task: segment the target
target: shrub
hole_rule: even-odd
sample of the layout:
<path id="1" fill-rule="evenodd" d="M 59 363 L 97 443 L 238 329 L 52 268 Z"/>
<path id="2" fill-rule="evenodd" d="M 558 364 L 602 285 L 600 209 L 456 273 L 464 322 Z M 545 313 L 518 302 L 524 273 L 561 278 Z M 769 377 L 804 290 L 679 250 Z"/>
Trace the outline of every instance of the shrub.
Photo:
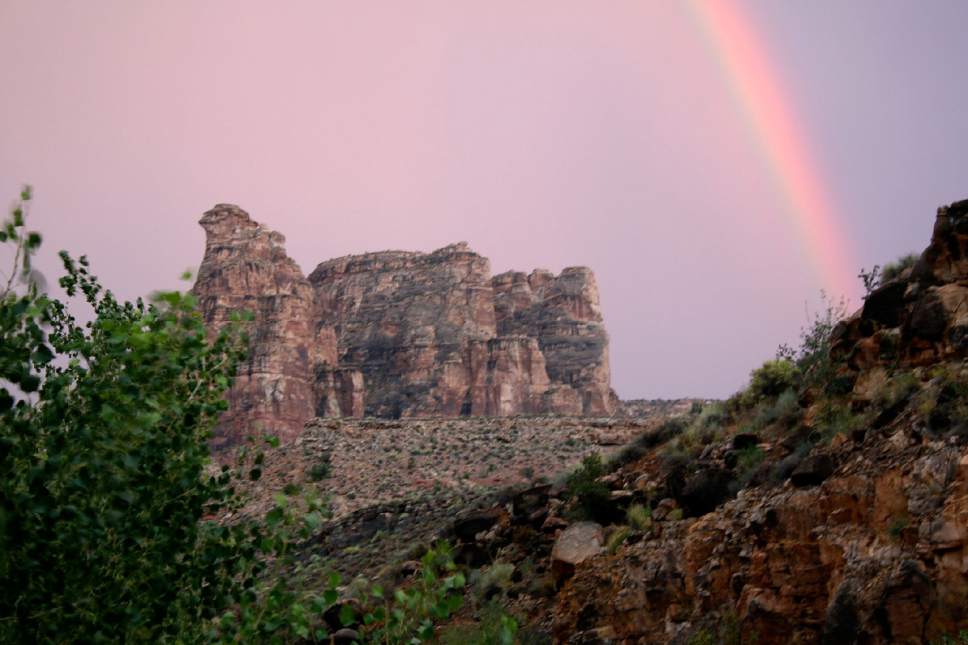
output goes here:
<path id="1" fill-rule="evenodd" d="M 727 415 L 725 407 L 721 402 L 704 405 L 697 421 L 698 425 L 704 428 L 712 428 L 722 426 L 727 420 Z"/>
<path id="2" fill-rule="evenodd" d="M 514 565 L 510 563 L 499 562 L 495 562 L 485 570 L 481 570 L 475 578 L 475 593 L 480 600 L 488 599 L 496 592 L 506 592 L 511 584 L 511 579 L 515 569 Z"/>
<path id="3" fill-rule="evenodd" d="M 946 634 L 941 636 L 940 640 L 931 642 L 931 645 L 968 645 L 968 630 L 960 630 L 956 640 L 956 638 Z"/>
<path id="4" fill-rule="evenodd" d="M 618 548 L 625 542 L 632 530 L 627 526 L 621 526 L 615 528 L 609 536 L 606 542 L 606 549 L 609 554 L 613 554 L 617 552 Z"/>
<path id="5" fill-rule="evenodd" d="M 633 504 L 627 509 L 626 518 L 629 525 L 633 528 L 641 531 L 646 530 L 651 527 L 652 523 L 651 508 L 638 504 Z"/>
<path id="6" fill-rule="evenodd" d="M 906 516 L 901 516 L 893 519 L 888 529 L 888 532 L 891 537 L 896 540 L 900 539 L 903 532 L 909 525 L 911 520 Z"/>
<path id="7" fill-rule="evenodd" d="M 821 407 L 817 419 L 816 428 L 819 433 L 820 440 L 824 443 L 829 442 L 835 436 L 839 434 L 849 434 L 856 426 L 856 419 L 862 418 L 853 414 L 847 406 L 826 401 Z"/>
<path id="8" fill-rule="evenodd" d="M 606 473 L 600 455 L 592 454 L 584 458 L 581 466 L 566 478 L 567 496 L 576 502 L 575 510 L 581 517 L 592 519 L 600 518 L 610 504 L 610 490 L 602 483 L 598 479 Z"/>
<path id="9" fill-rule="evenodd" d="M 763 461 L 765 457 L 764 451 L 758 446 L 752 446 L 739 451 L 737 456 L 736 475 L 738 480 L 743 487 L 747 486 L 752 480 L 758 467 Z"/>
<path id="10" fill-rule="evenodd" d="M 892 262 L 885 265 L 881 271 L 880 277 L 882 283 L 891 281 L 897 278 L 906 270 L 913 267 L 919 259 L 919 255 L 915 253 L 911 253 L 902 256 Z"/>
<path id="11" fill-rule="evenodd" d="M 331 471 L 331 466 L 330 457 L 327 453 L 321 456 L 320 460 L 311 467 L 309 474 L 311 480 L 317 482 L 323 479 L 330 477 Z"/>
<path id="12" fill-rule="evenodd" d="M 440 642 L 446 645 L 512 645 L 517 642 L 518 626 L 517 622 L 512 616 L 508 615 L 498 603 L 494 602 L 486 606 L 480 613 L 480 620 L 478 624 L 472 625 L 452 625 L 444 629 L 440 635 Z"/>
<path id="13" fill-rule="evenodd" d="M 807 326 L 801 329 L 799 347 L 794 348 L 786 344 L 780 345 L 775 357 L 793 362 L 799 370 L 806 385 L 815 386 L 826 384 L 834 374 L 834 367 L 829 355 L 830 349 L 830 337 L 835 325 L 848 316 L 847 301 L 842 297 L 838 300 L 830 299 L 825 292 L 821 291 L 821 310 L 812 316 L 807 312 Z"/>
<path id="14" fill-rule="evenodd" d="M 796 392 L 788 388 L 773 401 L 766 400 L 759 403 L 754 421 L 754 427 L 761 428 L 777 422 L 782 422 L 789 427 L 795 421 L 799 410 L 799 402 Z"/>
<path id="15" fill-rule="evenodd" d="M 799 381 L 800 373 L 796 365 L 789 359 L 779 358 L 774 360 L 766 361 L 761 367 L 754 370 L 751 374 L 750 384 L 742 396 L 744 405 L 750 407 L 761 400 L 775 398 L 785 391 L 796 388 Z"/>
<path id="16" fill-rule="evenodd" d="M 341 610 L 341 621 L 345 625 L 361 622 L 357 628 L 364 632 L 364 642 L 375 643 L 416 643 L 433 642 L 435 635 L 434 621 L 447 619 L 462 607 L 465 576 L 456 570 L 450 545 L 441 541 L 428 551 L 421 560 L 420 574 L 415 582 L 407 588 L 398 588 L 391 594 L 386 594 L 381 586 L 371 586 L 358 600 L 363 611 L 359 617 L 349 604 L 343 606 L 346 616 Z"/>

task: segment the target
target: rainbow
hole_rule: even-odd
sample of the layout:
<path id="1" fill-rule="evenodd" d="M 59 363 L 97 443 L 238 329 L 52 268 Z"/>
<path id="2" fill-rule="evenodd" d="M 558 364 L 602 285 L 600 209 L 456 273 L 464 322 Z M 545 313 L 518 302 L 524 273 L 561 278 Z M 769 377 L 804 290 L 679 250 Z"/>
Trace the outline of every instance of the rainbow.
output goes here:
<path id="1" fill-rule="evenodd" d="M 805 255 L 825 290 L 833 297 L 853 295 L 857 290 L 855 275 L 858 267 L 850 261 L 845 234 L 838 226 L 837 210 L 826 192 L 788 93 L 784 89 L 780 74 L 770 63 L 769 53 L 753 22 L 736 0 L 688 0 L 687 6 L 707 38 L 728 82 L 729 88 L 749 122 L 753 135 L 790 206 L 790 218 Z"/>

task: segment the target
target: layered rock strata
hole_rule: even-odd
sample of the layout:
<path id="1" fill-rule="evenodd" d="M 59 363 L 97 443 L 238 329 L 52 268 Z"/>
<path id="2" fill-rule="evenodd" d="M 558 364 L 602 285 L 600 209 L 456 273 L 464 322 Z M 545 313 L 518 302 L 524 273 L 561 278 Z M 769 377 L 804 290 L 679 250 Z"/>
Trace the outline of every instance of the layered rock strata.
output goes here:
<path id="1" fill-rule="evenodd" d="M 217 331 L 235 310 L 253 311 L 251 352 L 230 395 L 230 409 L 217 433 L 223 442 L 233 443 L 258 429 L 293 438 L 312 417 L 505 416 L 523 414 L 609 415 L 618 402 L 610 387 L 608 347 L 594 275 L 585 267 L 566 268 L 558 277 L 546 271 L 504 274 L 491 278 L 488 260 L 459 242 L 430 253 L 391 251 L 343 257 L 321 263 L 306 279 L 284 250 L 284 237 L 252 221 L 240 207 L 219 204 L 200 220 L 207 236 L 205 257 L 194 289 L 208 324 Z"/>
<path id="2" fill-rule="evenodd" d="M 207 236 L 205 255 L 193 289 L 209 329 L 215 333 L 227 324 L 233 312 L 249 311 L 255 318 L 248 331 L 251 340 L 249 352 L 228 395 L 229 410 L 224 414 L 215 444 L 236 443 L 247 436 L 272 433 L 287 441 L 297 434 L 315 407 L 314 370 L 316 365 L 335 364 L 336 339 L 331 330 L 319 329 L 315 323 L 315 306 L 313 290 L 297 265 L 285 252 L 283 236 L 252 221 L 245 212 L 233 205 L 218 204 L 199 220 Z"/>

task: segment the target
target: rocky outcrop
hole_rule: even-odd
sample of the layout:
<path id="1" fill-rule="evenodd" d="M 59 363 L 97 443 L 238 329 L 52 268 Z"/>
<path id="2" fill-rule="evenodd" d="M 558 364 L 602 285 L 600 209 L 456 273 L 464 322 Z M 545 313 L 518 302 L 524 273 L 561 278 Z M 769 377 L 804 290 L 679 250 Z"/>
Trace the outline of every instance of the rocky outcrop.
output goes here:
<path id="1" fill-rule="evenodd" d="M 249 328 L 250 350 L 228 395 L 229 409 L 223 417 L 215 441 L 217 446 L 237 443 L 247 437 L 271 433 L 287 441 L 295 436 L 314 412 L 314 370 L 316 365 L 335 364 L 336 339 L 331 330 L 318 330 L 315 321 L 315 307 L 313 290 L 297 265 L 285 252 L 283 236 L 252 221 L 244 211 L 234 205 L 218 204 L 199 220 L 207 236 L 205 254 L 193 289 L 208 327 L 215 333 L 227 324 L 233 312 L 248 311 L 255 317 Z"/>
<path id="2" fill-rule="evenodd" d="M 321 263 L 309 278 L 315 290 L 320 322 L 337 330 L 340 365 L 360 370 L 365 385 L 364 412 L 371 416 L 398 417 L 497 413 L 484 406 L 484 382 L 474 383 L 478 372 L 483 382 L 491 356 L 486 341 L 495 337 L 494 307 L 487 260 L 469 250 L 466 244 L 455 244 L 431 253 L 385 252 L 340 258 Z"/>
<path id="3" fill-rule="evenodd" d="M 939 209 L 930 243 L 913 267 L 909 268 L 892 280 L 880 285 L 867 296 L 861 310 L 837 326 L 832 337 L 832 356 L 845 361 L 853 372 L 868 370 L 878 365 L 890 363 L 910 367 L 968 356 L 968 199 Z"/>
<path id="4" fill-rule="evenodd" d="M 968 454 L 956 446 L 904 444 L 903 449 L 856 447 L 836 476 L 813 488 L 756 489 L 695 520 L 659 523 L 649 538 L 628 545 L 618 557 L 593 559 L 580 568 L 556 600 L 554 630 L 561 639 L 607 627 L 615 642 L 686 643 L 691 633 L 723 634 L 723 626 L 733 619 L 742 642 L 753 639 L 764 645 L 794 643 L 919 643 L 940 641 L 943 634 L 954 635 L 967 624 L 965 600 L 968 589 Z"/>
<path id="5" fill-rule="evenodd" d="M 582 267 L 569 267 L 557 276 L 542 270 L 537 270 L 528 275 L 518 272 L 503 273 L 492 279 L 498 333 L 502 335 L 523 335 L 535 338 L 545 358 L 549 379 L 553 384 L 544 396 L 548 407 L 557 410 L 567 408 L 570 413 L 597 415 L 609 414 L 614 410 L 616 402 L 609 385 L 608 341 L 600 311 L 598 290 L 592 270 Z"/>
<path id="6" fill-rule="evenodd" d="M 593 522 L 577 522 L 564 529 L 556 540 L 551 551 L 552 574 L 556 584 L 559 584 L 573 574 L 576 566 L 600 553 L 603 549 L 604 538 L 602 526 Z"/>
<path id="7" fill-rule="evenodd" d="M 545 271 L 510 273 L 491 278 L 489 262 L 461 242 L 430 253 L 391 251 L 344 257 L 323 262 L 306 279 L 283 249 L 284 237 L 252 221 L 244 211 L 232 205 L 218 205 L 200 220 L 207 233 L 206 254 L 194 289 L 211 329 L 220 329 L 232 311 L 245 309 L 254 312 L 251 353 L 230 396 L 230 410 L 221 424 L 218 437 L 230 443 L 259 428 L 291 439 L 311 417 L 364 416 L 399 417 L 538 414 L 609 415 L 618 402 L 610 387 L 607 335 L 604 328 L 594 276 L 588 268 L 572 267 L 557 276 Z"/>

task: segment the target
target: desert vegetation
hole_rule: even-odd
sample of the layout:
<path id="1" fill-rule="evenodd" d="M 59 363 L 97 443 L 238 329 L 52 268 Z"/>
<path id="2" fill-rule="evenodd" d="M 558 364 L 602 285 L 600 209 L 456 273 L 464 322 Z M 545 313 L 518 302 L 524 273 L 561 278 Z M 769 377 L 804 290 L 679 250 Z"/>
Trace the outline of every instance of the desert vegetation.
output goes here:
<path id="1" fill-rule="evenodd" d="M 42 243 L 41 235 L 25 228 L 32 194 L 27 187 L 0 231 L 0 241 L 12 251 L 13 267 L 0 298 L 0 543 L 0 570 L 5 582 L 0 597 L 0 639 L 4 642 L 258 642 L 325 641 L 336 633 L 361 642 L 421 642 L 433 636 L 435 622 L 451 616 L 462 604 L 465 575 L 458 571 L 446 542 L 431 546 L 408 583 L 391 590 L 362 582 L 347 587 L 335 573 L 312 587 L 302 584 L 326 566 L 301 558 L 299 547 L 328 515 L 324 500 L 293 485 L 278 495 L 263 518 L 219 523 L 212 518 L 239 505 L 235 483 L 261 479 L 264 449 L 277 443 L 272 437 L 254 438 L 235 466 L 213 463 L 207 444 L 245 345 L 245 315 L 239 315 L 214 338 L 210 338 L 191 296 L 176 292 L 157 293 L 151 301 L 121 302 L 98 281 L 87 258 L 60 253 L 65 274 L 58 282 L 69 298 L 80 298 L 93 313 L 90 323 L 78 323 L 68 303 L 45 294 L 30 261 Z M 506 642 L 515 627 L 512 618 L 500 617 L 497 642 Z M 315 480 L 327 477 L 327 462 L 319 462 L 311 473 Z"/>

